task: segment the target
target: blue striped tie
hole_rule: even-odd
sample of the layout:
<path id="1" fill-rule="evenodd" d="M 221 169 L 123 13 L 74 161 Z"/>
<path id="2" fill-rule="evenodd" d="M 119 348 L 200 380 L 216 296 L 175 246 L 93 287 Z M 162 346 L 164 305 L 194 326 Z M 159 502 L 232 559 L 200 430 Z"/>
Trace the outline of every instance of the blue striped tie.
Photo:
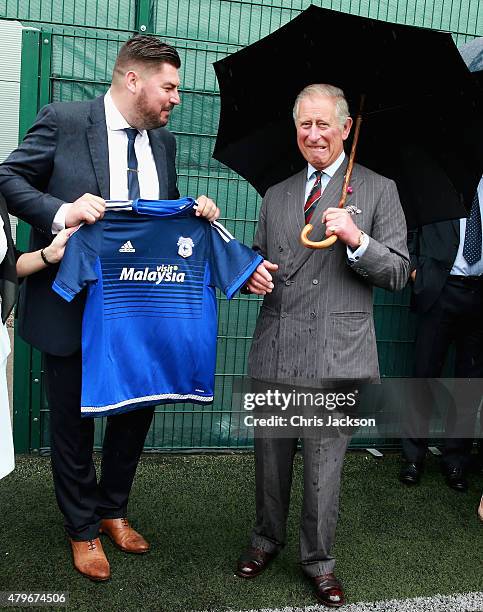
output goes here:
<path id="1" fill-rule="evenodd" d="M 124 128 L 128 138 L 127 159 L 127 173 L 128 195 L 128 199 L 134 200 L 140 197 L 140 192 L 138 176 L 138 163 L 135 151 L 135 145 L 134 147 L 135 140 L 139 132 L 134 128 Z"/>

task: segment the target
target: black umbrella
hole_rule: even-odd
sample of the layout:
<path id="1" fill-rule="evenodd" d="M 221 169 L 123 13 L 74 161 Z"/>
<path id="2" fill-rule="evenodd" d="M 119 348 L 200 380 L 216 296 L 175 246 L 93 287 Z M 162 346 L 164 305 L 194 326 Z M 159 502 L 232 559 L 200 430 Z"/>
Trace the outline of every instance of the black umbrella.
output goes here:
<path id="1" fill-rule="evenodd" d="M 267 188 L 300 170 L 306 164 L 297 149 L 292 109 L 296 95 L 309 83 L 329 83 L 343 88 L 353 113 L 358 111 L 361 94 L 365 94 L 363 120 L 356 161 L 396 181 L 409 227 L 467 215 L 483 168 L 483 135 L 481 94 L 464 63 L 450 34 L 416 27 L 388 23 L 320 8 L 312 5 L 293 20 L 272 34 L 214 64 L 220 87 L 221 111 L 218 135 L 213 156 L 246 178 L 262 196 Z"/>

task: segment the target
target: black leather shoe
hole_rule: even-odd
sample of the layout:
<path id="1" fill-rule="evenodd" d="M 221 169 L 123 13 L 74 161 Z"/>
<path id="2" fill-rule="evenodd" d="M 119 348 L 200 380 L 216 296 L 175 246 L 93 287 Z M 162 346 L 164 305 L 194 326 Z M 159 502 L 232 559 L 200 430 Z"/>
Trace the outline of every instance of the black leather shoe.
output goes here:
<path id="1" fill-rule="evenodd" d="M 422 472 L 422 466 L 420 463 L 410 462 L 406 461 L 400 470 L 399 479 L 401 482 L 407 485 L 415 485 L 419 484 Z"/>
<path id="2" fill-rule="evenodd" d="M 332 572 L 319 576 L 313 577 L 312 581 L 314 585 L 316 597 L 319 602 L 329 607 L 341 607 L 344 603 L 344 595 L 342 585 Z"/>
<path id="3" fill-rule="evenodd" d="M 446 482 L 449 487 L 457 491 L 462 492 L 466 492 L 468 488 L 468 482 L 465 476 L 464 470 L 459 467 L 448 468 L 445 475 Z"/>
<path id="4" fill-rule="evenodd" d="M 250 547 L 245 551 L 242 554 L 239 558 L 237 564 L 236 575 L 243 578 L 248 579 L 254 578 L 263 572 L 267 567 L 270 561 L 275 557 L 277 553 L 269 553 L 257 548 Z"/>

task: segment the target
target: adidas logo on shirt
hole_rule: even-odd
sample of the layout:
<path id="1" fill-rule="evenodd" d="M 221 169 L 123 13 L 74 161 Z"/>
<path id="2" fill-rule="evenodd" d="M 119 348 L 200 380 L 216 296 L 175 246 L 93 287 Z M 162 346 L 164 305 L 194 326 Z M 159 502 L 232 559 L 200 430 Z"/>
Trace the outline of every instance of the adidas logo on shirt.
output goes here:
<path id="1" fill-rule="evenodd" d="M 132 241 L 127 241 L 127 242 L 123 244 L 119 250 L 120 254 L 121 253 L 133 252 L 132 253 L 136 252 L 136 251 L 131 242 Z"/>

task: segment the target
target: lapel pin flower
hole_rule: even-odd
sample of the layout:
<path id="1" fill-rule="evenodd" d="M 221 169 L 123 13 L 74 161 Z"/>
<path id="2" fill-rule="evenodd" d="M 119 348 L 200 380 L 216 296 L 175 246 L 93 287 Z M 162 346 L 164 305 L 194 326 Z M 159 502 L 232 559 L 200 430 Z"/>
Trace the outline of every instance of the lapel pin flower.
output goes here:
<path id="1" fill-rule="evenodd" d="M 352 186 L 348 186 L 347 188 L 347 192 L 348 194 L 352 194 L 353 193 L 353 189 Z"/>

